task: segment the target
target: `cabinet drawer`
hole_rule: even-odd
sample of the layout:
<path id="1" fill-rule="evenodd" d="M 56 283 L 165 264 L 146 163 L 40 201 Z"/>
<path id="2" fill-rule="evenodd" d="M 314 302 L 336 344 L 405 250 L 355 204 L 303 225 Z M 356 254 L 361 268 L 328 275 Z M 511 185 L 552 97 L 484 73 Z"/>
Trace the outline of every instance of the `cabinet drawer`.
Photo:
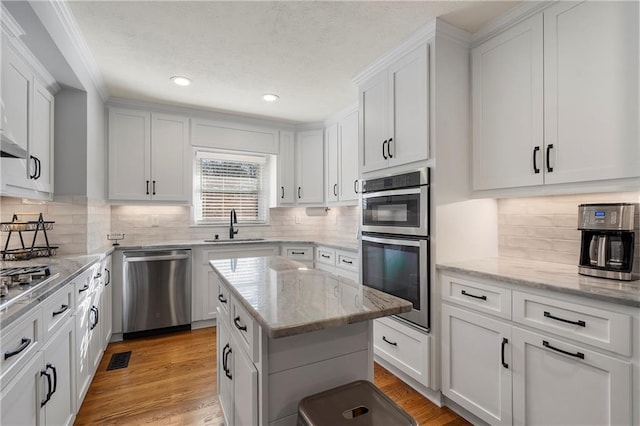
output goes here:
<path id="1" fill-rule="evenodd" d="M 11 325 L 6 331 L 4 329 L 0 334 L 0 340 L 2 343 L 2 353 L 0 356 L 0 389 L 4 387 L 21 369 L 39 349 L 42 344 L 43 339 L 42 316 L 42 307 L 39 305 L 32 310 L 16 323 Z"/>
<path id="2" fill-rule="evenodd" d="M 375 354 L 391 363 L 397 368 L 409 375 L 423 384 L 429 385 L 428 367 L 429 369 L 428 356 L 429 348 L 428 335 L 419 332 L 390 318 L 381 318 L 374 321 L 374 344 Z"/>
<path id="3" fill-rule="evenodd" d="M 294 260 L 298 260 L 313 261 L 313 249 L 310 247 L 286 247 L 284 251 L 284 255 L 289 258 L 296 259 Z"/>
<path id="4" fill-rule="evenodd" d="M 74 292 L 75 296 L 74 306 L 79 306 L 87 297 L 89 295 L 95 291 L 95 284 L 98 282 L 93 280 L 93 277 L 95 272 L 95 268 L 93 266 L 72 280 L 72 284 L 75 288 Z"/>
<path id="5" fill-rule="evenodd" d="M 225 285 L 221 283 L 218 277 L 216 275 L 215 279 L 217 282 L 217 303 L 226 319 L 230 318 L 229 317 L 229 307 L 231 303 L 231 299 L 230 296 L 229 291 L 225 286 Z"/>
<path id="6" fill-rule="evenodd" d="M 256 321 L 249 314 L 243 306 L 236 300 L 232 299 L 230 323 L 231 333 L 237 337 L 236 340 L 243 345 L 250 358 L 255 362 L 259 361 L 257 352 L 258 346 L 257 342 L 260 329 Z"/>
<path id="7" fill-rule="evenodd" d="M 42 306 L 43 316 L 43 320 L 44 340 L 46 341 L 50 335 L 54 333 L 61 324 L 71 315 L 75 308 L 73 305 L 74 299 L 74 285 L 70 283 L 59 290 L 53 295 L 49 297 L 44 301 Z"/>
<path id="8" fill-rule="evenodd" d="M 513 318 L 515 322 L 533 327 L 548 332 L 624 355 L 631 356 L 632 328 L 632 320 L 630 316 L 600 308 L 596 308 L 556 299 L 515 291 L 513 291 Z"/>
<path id="9" fill-rule="evenodd" d="M 316 262 L 332 266 L 336 265 L 335 264 L 335 258 L 336 254 L 334 250 L 323 247 L 318 247 L 316 250 Z"/>
<path id="10" fill-rule="evenodd" d="M 443 274 L 441 275 L 442 295 L 443 300 L 461 305 L 470 307 L 476 310 L 492 314 L 507 319 L 511 319 L 511 290 L 491 285 Z"/>
<path id="11" fill-rule="evenodd" d="M 337 261 L 336 264 L 338 267 L 346 270 L 352 272 L 358 272 L 358 260 L 357 255 L 349 253 L 343 252 L 336 252 Z"/>

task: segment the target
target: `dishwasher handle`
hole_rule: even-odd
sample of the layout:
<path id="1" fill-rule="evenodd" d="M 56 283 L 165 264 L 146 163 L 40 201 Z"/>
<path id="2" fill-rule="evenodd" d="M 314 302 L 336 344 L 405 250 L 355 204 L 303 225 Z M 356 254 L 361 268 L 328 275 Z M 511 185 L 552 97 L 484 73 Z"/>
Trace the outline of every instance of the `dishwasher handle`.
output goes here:
<path id="1" fill-rule="evenodd" d="M 125 256 L 125 262 L 141 262 L 154 261 L 177 260 L 187 259 L 191 258 L 189 254 L 182 254 L 178 255 L 153 255 L 149 256 L 129 257 Z"/>

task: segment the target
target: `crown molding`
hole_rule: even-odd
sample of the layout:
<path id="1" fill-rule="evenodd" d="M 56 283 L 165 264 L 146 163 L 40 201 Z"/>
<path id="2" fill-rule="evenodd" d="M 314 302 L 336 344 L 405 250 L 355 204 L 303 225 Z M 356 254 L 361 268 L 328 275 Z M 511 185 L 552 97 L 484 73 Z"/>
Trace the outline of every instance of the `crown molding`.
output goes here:
<path id="1" fill-rule="evenodd" d="M 0 4 L 0 18 L 3 32 L 8 36 L 12 38 L 18 38 L 25 34 L 25 32 L 23 29 L 8 11 L 4 5 L 5 4 Z"/>
<path id="2" fill-rule="evenodd" d="M 470 33 L 444 21 L 442 19 L 436 18 L 436 36 L 446 38 L 468 48 L 471 44 L 471 40 L 472 36 Z"/>
<path id="3" fill-rule="evenodd" d="M 66 0 L 48 0 L 55 13 L 57 18 L 64 29 L 95 87 L 103 101 L 106 101 L 109 97 L 105 82 L 92 54 L 79 30 L 77 23 L 68 5 Z"/>
<path id="4" fill-rule="evenodd" d="M 490 22 L 481 29 L 472 35 L 472 47 L 474 47 L 499 33 L 539 12 L 560 0 L 546 0 L 544 1 L 526 1 L 521 5 L 514 8 Z"/>
<path id="5" fill-rule="evenodd" d="M 358 111 L 359 107 L 359 103 L 354 103 L 348 107 L 338 112 L 331 115 L 325 119 L 324 123 L 324 127 L 328 127 L 336 123 L 347 116 L 353 113 Z"/>

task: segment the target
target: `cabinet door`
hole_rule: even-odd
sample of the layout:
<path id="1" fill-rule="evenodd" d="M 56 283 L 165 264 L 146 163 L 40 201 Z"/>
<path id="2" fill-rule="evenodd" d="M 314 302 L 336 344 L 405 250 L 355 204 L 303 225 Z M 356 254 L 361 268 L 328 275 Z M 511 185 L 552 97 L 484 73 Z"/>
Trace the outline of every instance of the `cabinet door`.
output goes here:
<path id="1" fill-rule="evenodd" d="M 545 142 L 549 151 L 551 171 L 548 167 L 544 183 L 562 183 L 640 176 L 639 111 L 639 2 L 561 2 L 544 11 Z"/>
<path id="2" fill-rule="evenodd" d="M 258 424 L 258 411 L 257 406 L 258 400 L 257 396 L 258 384 L 258 373 L 256 368 L 250 360 L 239 344 L 235 344 L 235 339 L 233 339 L 234 343 L 232 356 L 228 358 L 233 359 L 230 367 L 232 371 L 234 410 L 234 421 L 232 424 L 236 426 L 252 426 Z"/>
<path id="3" fill-rule="evenodd" d="M 54 98 L 43 85 L 34 79 L 33 107 L 32 117 L 31 136 L 29 146 L 29 155 L 37 159 L 29 162 L 30 167 L 34 167 L 30 173 L 33 177 L 35 188 L 39 191 L 50 193 L 53 191 L 53 154 L 54 108 Z"/>
<path id="4" fill-rule="evenodd" d="M 339 129 L 339 188 L 338 195 L 340 201 L 354 201 L 358 200 L 358 123 L 358 119 L 359 113 L 356 111 L 346 117 L 338 123 Z"/>
<path id="5" fill-rule="evenodd" d="M 339 181 L 338 172 L 339 161 L 338 146 L 338 123 L 326 128 L 325 134 L 326 164 L 326 198 L 327 202 L 337 202 L 338 200 Z"/>
<path id="6" fill-rule="evenodd" d="M 514 327 L 512 332 L 513 340 L 513 397 L 514 425 L 627 425 L 632 424 L 631 364 L 555 339 Z"/>
<path id="7" fill-rule="evenodd" d="M 2 115 L 0 119 L 0 127 L 4 136 L 11 140 L 26 151 L 28 147 L 30 112 L 30 98 L 32 94 L 32 79 L 31 74 L 25 63 L 21 60 L 10 46 L 6 38 L 2 37 L 1 85 Z M 9 158 L 1 158 L 2 188 L 3 192 L 10 194 L 17 188 L 32 189 L 32 181 L 29 177 L 29 167 L 27 159 Z"/>
<path id="8" fill-rule="evenodd" d="M 389 138 L 387 150 L 390 166 L 399 165 L 429 159 L 429 148 L 428 125 L 429 120 L 428 105 L 428 45 L 423 45 L 414 50 L 392 65 L 388 70 L 390 111 L 389 124 Z"/>
<path id="9" fill-rule="evenodd" d="M 510 363 L 510 351 L 511 328 L 509 324 L 445 304 L 442 304 L 442 390 L 445 395 L 486 422 L 496 425 L 507 425 L 512 423 L 511 399 L 512 389 L 512 367 Z"/>
<path id="10" fill-rule="evenodd" d="M 148 112 L 115 108 L 109 108 L 109 198 L 113 200 L 149 200 L 151 196 L 150 169 L 151 165 L 150 152 L 151 137 L 150 132 L 150 116 Z"/>
<path id="11" fill-rule="evenodd" d="M 543 183 L 543 33 L 542 15 L 536 15 L 512 27 L 508 30 L 472 49 L 472 85 L 473 189 L 478 190 L 539 185 Z"/>
<path id="12" fill-rule="evenodd" d="M 104 307 L 104 287 L 100 285 L 94 293 L 92 303 L 92 308 L 93 312 L 90 312 L 89 333 L 89 350 L 91 374 L 93 374 L 96 370 L 102 357 L 103 350 L 102 327 Z"/>
<path id="13" fill-rule="evenodd" d="M 50 400 L 44 405 L 45 413 L 45 424 L 50 425 L 71 425 L 76 412 L 75 407 L 75 395 L 73 387 L 74 381 L 74 358 L 73 354 L 74 336 L 73 320 L 68 320 L 47 343 L 43 349 L 44 355 L 44 369 L 53 376 L 55 392 L 51 396 Z"/>
<path id="14" fill-rule="evenodd" d="M 228 353 L 231 347 L 231 338 L 227 322 L 222 318 L 224 317 L 220 312 L 217 323 L 217 377 L 218 395 L 224 418 L 224 424 L 229 425 L 235 425 L 233 414 L 233 391 L 232 372 L 229 366 L 233 364 L 232 356 Z"/>
<path id="15" fill-rule="evenodd" d="M 277 201 L 278 205 L 284 205 L 293 204 L 295 200 L 294 195 L 295 191 L 294 174 L 294 148 L 295 140 L 293 132 L 284 132 L 280 132 L 280 144 L 278 158 L 278 188 Z"/>
<path id="16" fill-rule="evenodd" d="M 296 194 L 297 204 L 316 203 L 324 203 L 324 153 L 323 130 L 315 130 L 313 131 L 298 132 L 296 146 L 296 177 L 297 183 Z"/>
<path id="17" fill-rule="evenodd" d="M 104 352 L 109 344 L 112 333 L 113 326 L 112 321 L 113 299 L 113 286 L 111 282 L 112 258 L 110 255 L 104 262 L 102 268 L 102 276 L 103 288 L 100 313 L 101 316 L 100 321 L 102 343 L 101 344 L 102 352 Z"/>
<path id="18" fill-rule="evenodd" d="M 190 199 L 191 187 L 190 164 L 190 147 L 188 137 L 188 118 L 158 114 L 152 114 L 151 143 L 151 199 L 158 201 L 183 201 L 187 203 Z"/>
<path id="19" fill-rule="evenodd" d="M 21 425 L 30 426 L 42 424 L 44 421 L 40 404 L 46 395 L 47 387 L 46 377 L 41 377 L 40 373 L 43 368 L 43 356 L 42 352 L 37 352 L 32 358 L 28 364 L 24 366 L 16 376 L 2 389 L 2 393 L 0 397 L 0 424 L 15 426 Z"/>
<path id="20" fill-rule="evenodd" d="M 387 150 L 387 145 L 389 137 L 389 100 L 388 79 L 387 72 L 384 71 L 373 78 L 364 85 L 360 91 L 360 109 L 362 116 L 362 120 L 360 140 L 360 160 L 359 164 L 361 173 L 377 170 L 387 167 L 388 163 Z"/>
<path id="21" fill-rule="evenodd" d="M 93 372 L 90 360 L 89 348 L 90 338 L 89 330 L 90 326 L 90 315 L 93 315 L 90 309 L 92 300 L 90 295 L 78 302 L 75 314 L 75 337 L 76 387 L 76 407 L 80 407 L 86 394 L 90 385 Z"/>

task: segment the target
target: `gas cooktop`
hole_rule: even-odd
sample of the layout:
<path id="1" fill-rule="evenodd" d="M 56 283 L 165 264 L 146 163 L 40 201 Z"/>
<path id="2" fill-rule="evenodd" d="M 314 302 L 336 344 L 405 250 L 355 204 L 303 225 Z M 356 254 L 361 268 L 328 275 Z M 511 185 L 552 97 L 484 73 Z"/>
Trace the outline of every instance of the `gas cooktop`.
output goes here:
<path id="1" fill-rule="evenodd" d="M 11 305 L 21 300 L 27 300 L 33 295 L 35 291 L 59 276 L 59 274 L 52 274 L 49 266 L 20 266 L 22 267 L 0 268 L 0 310 L 8 308 Z"/>

